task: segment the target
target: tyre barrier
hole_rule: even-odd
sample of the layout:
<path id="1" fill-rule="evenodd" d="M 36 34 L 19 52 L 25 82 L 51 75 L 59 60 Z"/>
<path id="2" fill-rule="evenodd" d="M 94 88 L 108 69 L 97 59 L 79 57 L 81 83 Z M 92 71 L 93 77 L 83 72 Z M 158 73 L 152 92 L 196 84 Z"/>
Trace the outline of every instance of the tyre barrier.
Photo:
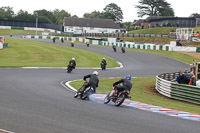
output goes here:
<path id="1" fill-rule="evenodd" d="M 98 40 L 86 39 L 79 37 L 81 38 L 75 37 L 70 37 L 52 36 L 34 35 L 28 35 L 25 37 L 35 39 L 54 39 L 52 38 L 56 37 L 56 39 L 61 40 L 62 37 L 64 40 L 73 41 L 77 41 L 82 42 L 84 43 L 89 42 L 89 44 L 100 45 L 108 46 L 112 46 L 115 45 L 116 47 L 120 47 L 135 48 L 139 49 L 154 50 L 171 51 L 188 52 L 194 52 L 199 53 L 200 51 L 200 47 L 190 47 L 176 46 L 176 42 L 172 41 L 171 40 L 170 44 L 161 44 L 159 45 L 146 43 L 142 44 L 137 44 L 134 42 L 113 42 Z"/>
<path id="2" fill-rule="evenodd" d="M 198 86 L 194 86 L 182 84 L 176 84 L 175 82 L 176 76 L 177 78 L 178 73 L 167 73 L 163 74 L 156 76 L 156 85 L 155 89 L 161 94 L 170 98 L 183 101 L 200 105 L 200 88 Z"/>

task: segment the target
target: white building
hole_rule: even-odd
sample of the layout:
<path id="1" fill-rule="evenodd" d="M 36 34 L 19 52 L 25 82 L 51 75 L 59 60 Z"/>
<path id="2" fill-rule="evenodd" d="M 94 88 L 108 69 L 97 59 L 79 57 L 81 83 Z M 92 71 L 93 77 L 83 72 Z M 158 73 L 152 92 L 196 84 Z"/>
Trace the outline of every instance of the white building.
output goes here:
<path id="1" fill-rule="evenodd" d="M 65 32 L 71 32 L 76 34 L 89 33 L 113 33 L 120 32 L 120 27 L 111 19 L 104 19 L 88 18 L 73 18 L 65 17 L 63 21 L 64 31 Z"/>

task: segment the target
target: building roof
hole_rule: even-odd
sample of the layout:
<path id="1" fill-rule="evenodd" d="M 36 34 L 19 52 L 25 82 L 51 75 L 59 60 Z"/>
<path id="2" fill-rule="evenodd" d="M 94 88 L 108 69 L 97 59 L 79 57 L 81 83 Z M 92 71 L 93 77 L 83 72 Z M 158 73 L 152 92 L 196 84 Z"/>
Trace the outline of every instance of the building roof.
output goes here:
<path id="1" fill-rule="evenodd" d="M 91 27 L 106 28 L 120 29 L 119 25 L 118 25 L 111 19 L 105 19 L 89 18 L 75 18 L 65 17 L 63 23 L 64 21 L 63 25 L 66 26 L 72 26 L 87 27 Z"/>
<path id="2" fill-rule="evenodd" d="M 142 19 L 140 19 L 132 23 L 133 26 L 141 26 L 141 22 L 142 23 L 146 20 Z"/>
<path id="3" fill-rule="evenodd" d="M 147 18 L 146 21 L 150 22 L 154 21 L 167 20 L 175 20 L 182 19 L 186 19 L 189 20 L 187 19 L 195 20 L 195 18 L 193 17 L 180 17 L 166 16 L 151 16 Z"/>

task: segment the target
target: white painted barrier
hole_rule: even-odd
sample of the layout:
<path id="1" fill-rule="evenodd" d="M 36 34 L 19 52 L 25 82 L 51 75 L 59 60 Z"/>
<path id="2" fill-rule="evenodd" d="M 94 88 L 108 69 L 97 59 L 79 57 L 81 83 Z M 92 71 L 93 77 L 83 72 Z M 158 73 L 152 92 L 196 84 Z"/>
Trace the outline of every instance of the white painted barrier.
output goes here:
<path id="1" fill-rule="evenodd" d="M 0 41 L 0 49 L 3 49 L 3 45 Z"/>
<path id="2" fill-rule="evenodd" d="M 157 50 L 170 51 L 174 51 L 191 52 L 196 52 L 197 50 L 197 48 L 195 47 L 190 47 L 176 46 L 176 42 L 170 42 L 170 44 L 158 45 L 146 43 L 144 44 L 136 44 L 133 42 L 114 42 L 102 41 L 102 44 L 100 45 L 110 46 L 114 45 L 119 47 L 124 46 L 128 48 L 146 49 Z M 78 38 L 78 39 L 75 37 L 64 37 L 65 39 L 69 40 L 71 38 L 72 41 L 76 41 L 83 42 L 83 38 Z M 37 35 L 28 35 L 25 37 L 29 38 L 34 37 L 32 38 L 37 38 L 38 40 L 39 36 Z M 92 44 L 99 45 L 99 40 L 92 40 Z M 84 43 L 89 42 L 91 41 L 88 39 L 84 39 Z M 45 39 L 47 39 L 47 36 L 43 36 L 41 37 L 40 35 L 40 38 Z M 57 36 L 50 36 L 50 39 L 52 39 Z M 62 37 L 59 37 L 60 40 Z"/>
<path id="3" fill-rule="evenodd" d="M 196 52 L 196 47 L 186 47 L 180 46 L 176 46 L 172 48 L 173 50 L 173 51 L 186 52 Z"/>
<path id="4" fill-rule="evenodd" d="M 0 29 L 11 29 L 11 26 L 0 26 Z"/>

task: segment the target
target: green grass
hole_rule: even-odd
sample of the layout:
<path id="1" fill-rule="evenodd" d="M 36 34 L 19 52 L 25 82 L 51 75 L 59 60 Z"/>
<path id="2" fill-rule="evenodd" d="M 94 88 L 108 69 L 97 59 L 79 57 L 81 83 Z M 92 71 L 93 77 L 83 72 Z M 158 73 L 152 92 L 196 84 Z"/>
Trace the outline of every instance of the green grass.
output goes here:
<path id="1" fill-rule="evenodd" d="M 65 67 L 68 63 L 71 58 L 76 57 L 77 67 L 100 67 L 100 63 L 103 57 L 104 58 L 105 57 L 108 63 L 107 67 L 114 67 L 118 66 L 117 62 L 110 58 L 106 56 L 87 51 L 69 47 L 61 46 L 45 43 L 35 41 L 18 39 L 10 38 L 6 38 L 6 42 L 8 42 L 8 48 L 7 48 L 0 50 L 0 66 L 3 67 Z"/>
<path id="2" fill-rule="evenodd" d="M 36 34 L 36 31 L 28 30 L 21 30 L 7 29 L 0 29 L 0 35 L 4 35 L 17 34 Z M 43 32 L 39 31 L 37 33 L 38 35 L 42 35 L 40 34 Z"/>
<path id="3" fill-rule="evenodd" d="M 174 59 L 190 64 L 194 63 L 193 62 L 193 60 L 194 58 L 197 62 L 200 61 L 200 59 L 195 58 L 191 56 L 181 53 L 172 51 L 168 51 L 154 50 L 149 50 L 139 49 L 133 48 L 129 48 L 130 50 L 144 52 L 149 53 L 156 54 L 168 57 Z"/>
<path id="4" fill-rule="evenodd" d="M 131 82 L 132 82 L 133 86 L 131 90 L 130 96 L 132 97 L 131 100 L 148 104 L 153 105 L 159 106 L 172 109 L 189 112 L 197 114 L 200 114 L 200 110 L 199 105 L 197 105 L 185 102 L 174 100 L 161 95 L 155 89 L 155 85 L 156 79 L 154 78 L 133 78 Z M 110 79 L 103 78 L 105 79 L 100 79 L 99 86 L 97 89 L 97 93 L 102 93 L 106 94 L 112 90 L 112 84 L 120 79 L 118 78 L 114 78 Z M 79 80 L 81 81 L 75 81 L 70 83 L 70 85 L 77 89 L 79 89 L 82 85 L 84 83 L 83 80 Z"/>

